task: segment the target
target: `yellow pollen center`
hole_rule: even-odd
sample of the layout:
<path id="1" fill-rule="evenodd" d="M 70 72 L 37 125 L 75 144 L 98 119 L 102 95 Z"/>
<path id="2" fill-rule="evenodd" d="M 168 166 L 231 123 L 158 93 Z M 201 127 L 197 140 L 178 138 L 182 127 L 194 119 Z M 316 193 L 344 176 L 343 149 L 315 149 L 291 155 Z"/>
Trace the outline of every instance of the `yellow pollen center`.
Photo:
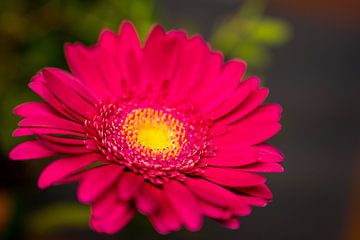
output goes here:
<path id="1" fill-rule="evenodd" d="M 177 156 L 182 148 L 182 144 L 186 142 L 184 127 L 182 122 L 170 114 L 163 111 L 150 108 L 145 108 L 143 109 L 136 109 L 132 111 L 127 115 L 123 125 L 123 130 L 127 133 L 126 140 L 131 144 L 132 148 L 141 149 L 147 156 L 162 154 L 171 157 Z"/>
<path id="2" fill-rule="evenodd" d="M 139 123 L 138 126 L 138 139 L 139 143 L 143 146 L 151 149 L 158 150 L 170 147 L 172 146 L 172 140 L 174 133 L 169 127 L 168 125 L 163 122 L 152 121 L 154 120 L 152 119 L 145 119 L 145 121 Z"/>

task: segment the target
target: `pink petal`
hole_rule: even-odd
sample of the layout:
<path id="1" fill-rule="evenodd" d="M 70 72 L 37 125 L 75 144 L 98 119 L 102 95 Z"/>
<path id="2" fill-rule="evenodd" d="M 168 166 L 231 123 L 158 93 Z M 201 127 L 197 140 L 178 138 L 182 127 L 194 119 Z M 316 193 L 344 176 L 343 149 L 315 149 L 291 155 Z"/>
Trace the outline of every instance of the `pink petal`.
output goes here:
<path id="1" fill-rule="evenodd" d="M 224 186 L 231 187 L 242 187 L 255 186 L 261 184 L 263 184 L 266 180 L 265 178 L 259 175 L 248 173 L 240 169 L 234 169 L 216 168 L 208 167 L 205 171 L 203 177 L 211 181 Z"/>
<path id="2" fill-rule="evenodd" d="M 122 173 L 125 168 L 116 164 L 108 164 L 110 165 L 105 165 L 88 170 L 86 174 L 80 183 L 78 189 L 78 197 L 80 202 L 85 203 L 89 203 L 93 201 L 103 193 L 115 183 Z"/>
<path id="3" fill-rule="evenodd" d="M 153 225 L 156 230 L 160 233 L 164 234 L 173 231 L 178 231 L 181 227 L 181 219 L 179 215 L 174 209 L 171 205 L 168 198 L 165 195 L 164 191 L 156 189 L 157 196 L 158 196 L 161 201 L 161 207 L 158 212 L 154 213 L 156 214 L 149 215 L 149 219 Z"/>
<path id="4" fill-rule="evenodd" d="M 219 222 L 227 228 L 234 230 L 238 229 L 240 227 L 240 223 L 239 219 L 235 218 L 232 218 L 228 220 L 219 220 Z"/>
<path id="5" fill-rule="evenodd" d="M 250 77 L 239 85 L 239 87 L 222 103 L 211 111 L 208 115 L 210 118 L 217 119 L 224 116 L 226 114 L 230 112 L 242 103 L 249 95 L 253 91 L 259 87 L 260 81 L 258 78 L 254 77 Z"/>
<path id="6" fill-rule="evenodd" d="M 210 88 L 211 90 L 211 87 L 216 81 L 221 73 L 223 65 L 223 56 L 221 52 L 212 52 L 208 55 L 205 57 L 209 59 L 204 62 L 208 64 L 204 67 L 206 67 L 204 71 L 201 75 L 200 78 L 196 84 L 190 91 L 188 97 L 189 95 L 189 100 L 195 105 L 200 103 L 209 91 L 204 91 Z"/>
<path id="7" fill-rule="evenodd" d="M 94 53 L 94 49 L 88 48 L 79 43 L 71 44 L 69 43 L 65 45 L 65 53 L 67 61 L 72 73 L 93 93 L 99 98 L 102 98 L 108 96 L 109 90 L 104 83 L 104 79 L 98 67 L 96 57 Z"/>
<path id="8" fill-rule="evenodd" d="M 257 161 L 256 154 L 255 154 L 253 149 L 249 146 L 243 146 L 234 144 L 230 144 L 228 145 L 224 145 L 219 147 L 217 151 L 215 156 L 211 158 L 208 158 L 207 161 L 208 165 L 212 166 L 216 166 L 231 167 L 248 165 L 249 164 L 254 163 Z"/>
<path id="9" fill-rule="evenodd" d="M 57 183 L 66 177 L 93 163 L 99 160 L 100 156 L 94 153 L 89 153 L 91 154 L 87 154 L 67 157 L 54 161 L 47 166 L 42 172 L 38 180 L 38 184 L 39 188 L 44 189 L 52 185 Z"/>
<path id="10" fill-rule="evenodd" d="M 279 164 L 270 162 L 268 163 L 257 163 L 245 166 L 241 168 L 243 171 L 250 172 L 283 172 L 284 170 L 284 168 Z"/>
<path id="11" fill-rule="evenodd" d="M 96 105 L 99 101 L 99 99 L 95 97 L 91 91 L 78 79 L 76 78 L 68 72 L 60 69 L 47 67 L 47 68 L 43 69 L 49 72 L 53 75 L 60 81 L 67 86 L 72 90 L 76 92 L 76 94 L 80 96 L 87 102 L 91 105 Z"/>
<path id="12" fill-rule="evenodd" d="M 165 34 L 164 29 L 159 25 L 155 25 L 149 35 L 145 43 L 144 50 L 144 54 L 142 70 L 142 76 L 144 83 L 144 87 L 146 87 L 150 84 L 153 90 L 154 89 L 157 93 L 165 80 L 168 80 L 173 73 L 177 66 L 176 61 L 176 56 L 177 58 L 179 48 L 183 44 L 184 40 L 179 34 L 173 33 Z"/>
<path id="13" fill-rule="evenodd" d="M 267 205 L 267 201 L 264 199 L 257 197 L 243 195 L 239 195 L 239 198 L 244 202 L 249 205 L 253 206 L 264 207 Z"/>
<path id="14" fill-rule="evenodd" d="M 39 128 L 29 127 L 25 128 L 21 127 L 22 128 L 18 128 L 13 132 L 12 136 L 16 137 L 25 136 L 36 135 L 51 134 L 55 134 L 71 136 L 86 138 L 88 136 L 84 133 L 82 133 L 68 130 L 49 128 Z"/>
<path id="15" fill-rule="evenodd" d="M 117 204 L 125 204 L 125 202 L 120 201 L 117 197 L 116 192 L 111 189 L 103 194 L 92 203 L 91 208 L 91 218 L 99 218 L 101 219 L 107 216 Z"/>
<path id="16" fill-rule="evenodd" d="M 112 97 L 118 98 L 125 93 L 125 89 L 123 87 L 122 79 L 122 75 L 120 70 L 120 66 L 118 52 L 118 48 L 120 47 L 118 43 L 120 37 L 108 29 L 104 29 L 101 34 L 97 44 L 94 50 L 94 54 L 95 54 L 98 67 L 102 75 L 105 80 L 104 84 L 107 86 Z"/>
<path id="17" fill-rule="evenodd" d="M 272 198 L 272 194 L 269 188 L 264 184 L 260 185 L 254 186 L 253 187 L 243 188 L 238 188 L 237 190 L 245 193 L 248 195 L 265 199 L 266 200 L 271 200 Z"/>
<path id="18" fill-rule="evenodd" d="M 9 154 L 9 158 L 13 160 L 27 160 L 39 158 L 43 158 L 50 157 L 56 155 L 56 153 L 46 148 L 42 145 L 36 140 L 32 140 L 21 143 L 14 148 L 12 150 Z"/>
<path id="19" fill-rule="evenodd" d="M 200 198 L 214 205 L 232 210 L 236 214 L 242 216 L 248 215 L 251 211 L 250 207 L 246 203 L 246 202 L 233 192 L 223 187 L 203 179 L 197 178 L 186 178 L 185 183 L 189 188 L 192 192 Z"/>
<path id="20" fill-rule="evenodd" d="M 29 87 L 38 95 L 43 99 L 50 105 L 58 112 L 64 116 L 74 120 L 79 120 L 78 116 L 65 107 L 51 92 L 45 84 L 45 80 L 44 80 L 42 72 L 39 72 L 38 74 L 33 77 L 31 82 L 29 83 Z"/>
<path id="21" fill-rule="evenodd" d="M 160 234 L 165 235 L 170 233 L 171 231 L 168 227 L 167 225 L 162 218 L 157 215 L 151 215 L 148 217 L 155 230 Z"/>
<path id="22" fill-rule="evenodd" d="M 185 33 L 179 32 L 179 39 L 182 43 L 182 47 L 179 51 L 177 58 L 176 68 L 173 75 L 169 81 L 170 86 L 169 92 L 169 96 L 174 96 L 182 98 L 186 98 L 189 94 L 191 89 L 196 86 L 201 79 L 204 74 L 204 72 L 209 63 L 210 52 L 208 47 L 204 40 L 199 36 L 195 36 L 188 41 L 184 41 Z"/>
<path id="23" fill-rule="evenodd" d="M 45 147 L 50 150 L 60 154 L 82 154 L 92 152 L 92 150 L 86 148 L 86 146 L 82 145 L 76 145 L 60 144 L 44 140 L 39 139 L 39 142 Z"/>
<path id="24" fill-rule="evenodd" d="M 128 203 L 124 202 L 125 203 L 118 202 L 117 203 L 113 205 L 112 209 L 102 218 L 91 218 L 90 223 L 92 228 L 97 231 L 103 233 L 110 234 L 114 234 L 120 230 L 131 220 L 134 215 L 135 211 L 134 210 Z"/>
<path id="25" fill-rule="evenodd" d="M 75 91 L 68 85 L 64 84 L 61 79 L 65 78 L 70 76 L 61 73 L 55 69 L 44 69 L 42 71 L 47 85 L 54 95 L 64 104 L 69 108 L 78 113 L 84 117 L 89 119 L 93 116 L 94 110 L 94 105 L 91 104 L 83 98 Z M 72 80 L 67 80 L 70 82 Z"/>
<path id="26" fill-rule="evenodd" d="M 277 122 L 280 120 L 281 116 L 282 109 L 280 105 L 276 104 L 265 104 L 261 106 L 260 106 L 255 110 L 239 121 L 238 121 L 232 124 L 235 125 L 250 124 L 258 122 Z"/>
<path id="27" fill-rule="evenodd" d="M 196 231 L 200 229 L 202 224 L 202 217 L 199 211 L 197 201 L 193 194 L 182 184 L 176 181 L 172 180 L 165 184 L 164 183 L 164 187 L 165 193 L 169 200 L 171 204 L 182 220 L 187 228 L 191 231 Z"/>
<path id="28" fill-rule="evenodd" d="M 42 135 L 37 137 L 41 138 L 39 139 L 45 140 L 49 142 L 60 144 L 69 145 L 78 145 L 85 146 L 85 141 L 84 139 L 75 138 L 65 137 L 56 136 L 46 135 Z M 86 141 L 90 141 L 91 140 L 86 140 Z"/>
<path id="29" fill-rule="evenodd" d="M 267 88 L 263 88 L 256 91 L 255 91 L 248 96 L 245 101 L 242 102 L 236 109 L 231 112 L 231 114 L 226 115 L 223 119 L 219 120 L 222 124 L 230 124 L 234 122 L 239 120 L 251 112 L 255 109 L 265 100 L 268 95 L 269 91 Z"/>
<path id="30" fill-rule="evenodd" d="M 72 174 L 68 176 L 65 176 L 63 179 L 59 180 L 56 184 L 62 184 L 77 183 L 82 180 L 82 179 L 85 174 L 84 173 L 86 172 L 82 171 L 79 171 L 79 172 Z M 104 159 L 100 159 L 99 161 L 100 161 Z"/>
<path id="31" fill-rule="evenodd" d="M 119 32 L 118 51 L 119 61 L 121 72 L 124 79 L 127 83 L 127 86 L 131 87 L 134 90 L 141 88 L 141 81 L 140 74 L 142 54 L 143 54 L 140 44 L 139 38 L 137 33 L 133 25 L 130 22 L 126 21 L 122 23 Z"/>
<path id="32" fill-rule="evenodd" d="M 228 133 L 231 128 L 231 127 L 227 125 L 218 124 L 214 123 L 216 124 L 212 125 L 209 132 L 211 136 L 215 138 L 216 137 L 222 136 L 223 135 L 227 133 Z"/>
<path id="33" fill-rule="evenodd" d="M 136 196 L 135 199 L 136 207 L 138 211 L 146 215 L 152 214 L 158 210 L 161 206 L 161 200 L 159 194 L 160 190 L 155 187 L 151 184 L 145 182 L 145 183 L 140 191 Z"/>
<path id="34" fill-rule="evenodd" d="M 215 145 L 235 144 L 248 145 L 255 145 L 263 142 L 269 139 L 279 132 L 281 128 L 281 124 L 274 122 L 268 123 L 258 123 L 237 125 L 232 128 L 228 133 L 213 139 Z"/>
<path id="35" fill-rule="evenodd" d="M 49 105 L 47 103 L 41 102 L 28 102 L 18 105 L 15 109 L 14 107 L 13 113 L 18 116 L 25 117 L 25 118 L 37 116 L 59 116 L 57 112 Z"/>
<path id="36" fill-rule="evenodd" d="M 23 127 L 38 127 L 49 128 L 60 129 L 84 133 L 86 132 L 84 126 L 69 120 L 53 116 L 44 116 L 42 117 L 38 117 L 28 118 L 21 120 L 18 124 L 18 126 Z"/>
<path id="37" fill-rule="evenodd" d="M 263 162 L 282 162 L 284 158 L 284 155 L 278 150 L 269 144 L 263 143 L 252 147 L 256 152 L 258 160 L 258 161 Z"/>
<path id="38" fill-rule="evenodd" d="M 246 63 L 242 61 L 238 60 L 231 60 L 227 62 L 217 80 L 213 84 L 208 87 L 212 87 L 207 90 L 207 94 L 200 103 L 204 112 L 208 112 L 216 107 L 220 104 L 224 102 L 227 97 L 233 93 L 240 83 L 240 81 L 244 75 L 246 70 Z"/>
<path id="39" fill-rule="evenodd" d="M 227 219 L 231 217 L 231 213 L 223 208 L 216 206 L 205 201 L 197 201 L 199 202 L 199 206 L 201 210 L 202 213 L 208 217 L 216 219 Z"/>
<path id="40" fill-rule="evenodd" d="M 128 171 L 127 171 L 125 172 L 124 172 L 119 181 L 117 186 L 117 190 L 118 196 L 120 199 L 125 201 L 130 200 L 135 197 L 138 192 L 141 188 L 144 183 L 144 178 L 140 175 L 138 175 Z"/>

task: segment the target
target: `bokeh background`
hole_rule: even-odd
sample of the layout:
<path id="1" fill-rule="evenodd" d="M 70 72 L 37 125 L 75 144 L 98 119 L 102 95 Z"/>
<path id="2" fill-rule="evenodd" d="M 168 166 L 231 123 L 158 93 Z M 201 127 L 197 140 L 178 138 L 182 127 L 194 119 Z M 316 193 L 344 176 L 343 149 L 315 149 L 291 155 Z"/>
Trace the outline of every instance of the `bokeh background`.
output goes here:
<path id="1" fill-rule="evenodd" d="M 360 0 L 275 0 L 271 1 L 259 0 L 85 0 L 0 0 L 0 214 L 0 239 L 47 239 L 51 240 L 92 239 L 224 239 L 328 240 L 337 239 L 360 240 L 360 80 Z M 274 194 L 274 201 L 267 208 L 257 208 L 251 216 L 242 219 L 241 228 L 235 231 L 225 229 L 208 219 L 200 232 L 191 233 L 184 230 L 165 236 L 156 233 L 145 218 L 140 214 L 121 232 L 111 237 L 92 232 L 87 225 L 89 207 L 76 203 L 75 185 L 57 186 L 44 191 L 37 189 L 36 178 L 48 161 L 11 162 L 7 157 L 8 151 L 22 139 L 12 139 L 11 132 L 15 129 L 18 118 L 11 115 L 11 109 L 19 103 L 39 99 L 26 87 L 30 79 L 41 67 L 52 66 L 67 69 L 63 52 L 63 43 L 78 41 L 94 44 L 100 31 L 105 27 L 116 30 L 123 19 L 133 20 L 143 39 L 152 25 L 157 22 L 168 28 L 182 28 L 191 33 L 201 33 L 214 48 L 223 51 L 228 59 L 235 57 L 245 59 L 249 64 L 249 73 L 260 75 L 264 84 L 272 90 L 268 101 L 281 103 L 284 107 L 283 130 L 272 142 L 284 152 L 286 157 L 284 174 L 270 174 L 268 182 Z"/>

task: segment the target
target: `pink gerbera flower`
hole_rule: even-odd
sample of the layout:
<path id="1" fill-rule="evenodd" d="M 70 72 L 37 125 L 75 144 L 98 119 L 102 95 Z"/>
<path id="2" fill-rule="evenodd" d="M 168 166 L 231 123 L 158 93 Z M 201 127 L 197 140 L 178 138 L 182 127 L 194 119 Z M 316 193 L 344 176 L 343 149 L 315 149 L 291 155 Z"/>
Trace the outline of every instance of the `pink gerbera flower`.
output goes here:
<path id="1" fill-rule="evenodd" d="M 277 163 L 283 160 L 283 154 L 265 142 L 280 130 L 281 106 L 274 104 L 262 104 L 268 94 L 268 89 L 259 87 L 259 79 L 253 76 L 243 80 L 246 64 L 241 60 L 231 60 L 225 63 L 221 53 L 211 50 L 200 36 L 188 37 L 184 31 L 173 30 L 165 33 L 161 26 L 155 25 L 143 47 L 132 24 L 126 21 L 121 27 L 118 35 L 108 30 L 103 31 L 96 47 L 86 47 L 78 43 L 65 45 L 65 54 L 72 73 L 53 68 L 45 68 L 33 77 L 29 87 L 46 102 L 29 102 L 15 108 L 14 113 L 23 117 L 13 135 L 17 137 L 34 135 L 37 139 L 24 142 L 13 149 L 9 156 L 14 160 L 23 160 L 52 157 L 58 158 L 46 167 L 39 178 L 38 185 L 43 189 L 51 185 L 79 181 L 78 196 L 80 201 L 91 205 L 90 225 L 96 231 L 112 234 L 123 228 L 137 211 L 147 216 L 157 231 L 163 234 L 178 230 L 183 226 L 192 231 L 200 230 L 203 216 L 214 219 L 229 228 L 236 229 L 239 225 L 238 216 L 249 215 L 252 206 L 264 206 L 272 199 L 272 195 L 265 183 L 265 178 L 255 172 L 282 172 L 283 168 Z"/>

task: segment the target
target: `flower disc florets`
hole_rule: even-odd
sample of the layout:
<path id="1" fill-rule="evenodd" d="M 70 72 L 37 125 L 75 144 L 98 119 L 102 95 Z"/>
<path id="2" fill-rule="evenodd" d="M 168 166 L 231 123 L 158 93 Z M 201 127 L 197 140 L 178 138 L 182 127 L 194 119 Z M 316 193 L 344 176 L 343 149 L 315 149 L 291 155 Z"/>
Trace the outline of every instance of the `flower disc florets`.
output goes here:
<path id="1" fill-rule="evenodd" d="M 213 150 L 209 145 L 209 129 L 211 122 L 202 119 L 200 115 L 190 108 L 179 110 L 175 107 L 158 104 L 148 100 L 124 100 L 113 103 L 100 103 L 97 108 L 97 112 L 93 119 L 85 122 L 89 132 L 89 135 L 95 139 L 99 150 L 105 155 L 107 160 L 124 165 L 136 173 L 140 173 L 147 179 L 156 184 L 161 184 L 170 178 L 173 178 L 181 180 L 185 178 L 184 174 L 196 174 L 201 173 L 206 165 L 203 158 L 214 154 Z"/>

